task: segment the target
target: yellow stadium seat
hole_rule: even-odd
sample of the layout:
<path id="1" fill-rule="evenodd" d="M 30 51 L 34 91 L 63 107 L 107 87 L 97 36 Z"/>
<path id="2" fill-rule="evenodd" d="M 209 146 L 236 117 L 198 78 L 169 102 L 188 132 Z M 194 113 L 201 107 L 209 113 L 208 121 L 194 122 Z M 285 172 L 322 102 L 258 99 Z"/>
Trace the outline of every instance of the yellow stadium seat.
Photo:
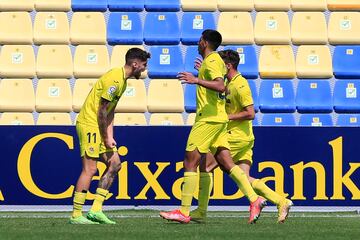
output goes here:
<path id="1" fill-rule="evenodd" d="M 37 64 L 36 70 L 38 78 L 71 78 L 73 74 L 73 67 L 72 56 L 71 51 L 68 45 L 41 45 L 38 50 L 37 60 Z"/>
<path id="2" fill-rule="evenodd" d="M 73 111 L 78 112 L 80 111 L 83 104 L 86 98 L 91 90 L 98 79 L 77 79 L 75 82 L 75 83 L 73 91 L 73 101 L 72 103 Z"/>
<path id="3" fill-rule="evenodd" d="M 254 8 L 254 0 L 241 0 L 243 1 L 235 0 L 218 0 L 218 7 L 219 11 L 252 11 Z"/>
<path id="4" fill-rule="evenodd" d="M 147 101 L 146 90 L 145 86 L 144 81 L 140 80 L 130 79 L 127 82 L 127 87 L 125 91 L 121 97 L 115 110 L 117 112 L 146 112 L 147 110 Z"/>
<path id="5" fill-rule="evenodd" d="M 303 45 L 298 48 L 296 60 L 296 70 L 298 78 L 329 78 L 333 76 L 332 59 L 329 47 L 325 45 Z"/>
<path id="6" fill-rule="evenodd" d="M 33 85 L 32 81 L 29 79 L 3 79 L 0 83 L 0 112 L 33 112 L 35 109 L 35 97 Z"/>
<path id="7" fill-rule="evenodd" d="M 34 23 L 34 32 L 33 36 L 35 44 L 69 44 L 70 32 L 69 24 L 67 15 L 63 12 L 37 12 Z"/>
<path id="8" fill-rule="evenodd" d="M 10 112 L 9 112 L 6 112 L 2 114 L 0 120 L 0 125 L 34 125 L 34 121 L 33 114 L 31 113 Z"/>
<path id="9" fill-rule="evenodd" d="M 78 78 L 95 78 L 99 77 L 105 73 L 110 69 L 110 64 L 108 52 L 106 45 L 78 45 L 76 49 L 74 57 L 74 76 Z"/>
<path id="10" fill-rule="evenodd" d="M 35 56 L 34 51 L 32 46 L 28 45 L 5 45 L 1 48 L 0 59 L 0 77 L 7 77 L 12 78 L 16 77 L 23 78 L 31 78 L 35 77 L 36 73 L 35 68 Z"/>
<path id="11" fill-rule="evenodd" d="M 112 51 L 111 60 L 111 68 L 120 67 L 124 66 L 125 64 L 125 55 L 127 51 L 131 48 L 135 47 L 145 50 L 143 45 L 115 45 Z M 147 76 L 147 70 L 141 74 L 141 78 L 146 78 Z"/>
<path id="12" fill-rule="evenodd" d="M 40 79 L 38 82 L 36 92 L 36 112 L 68 112 L 72 111 L 72 95 L 69 80 L 65 79 Z"/>
<path id="13" fill-rule="evenodd" d="M 191 0 L 181 0 L 182 10 L 185 11 L 213 11 L 217 10 L 217 0 L 195 0 L 197 1 Z"/>
<path id="14" fill-rule="evenodd" d="M 327 30 L 327 26 L 325 17 L 324 13 L 320 12 L 295 12 L 293 16 L 292 23 L 291 27 L 292 39 L 293 44 L 327 44 L 328 40 Z"/>
<path id="15" fill-rule="evenodd" d="M 144 114 L 142 113 L 115 113 L 114 120 L 114 125 L 117 126 L 126 126 L 131 125 L 129 126 L 138 125 L 147 125 L 147 122 Z"/>
<path id="16" fill-rule="evenodd" d="M 34 10 L 34 0 L 1 0 L 0 3 L 0 11 L 28 11 L 30 12 Z"/>
<path id="17" fill-rule="evenodd" d="M 178 113 L 169 113 L 165 114 L 161 113 L 153 113 L 155 114 L 151 114 L 149 125 L 160 125 L 165 126 L 180 125 L 184 125 L 182 114 Z"/>
<path id="18" fill-rule="evenodd" d="M 259 59 L 259 70 L 261 78 L 293 78 L 296 76 L 295 69 L 296 71 L 295 65 L 295 61 L 292 47 L 289 45 L 266 45 L 262 46 Z"/>
<path id="19" fill-rule="evenodd" d="M 99 12 L 75 12 L 72 18 L 70 32 L 70 40 L 73 45 L 82 44 L 106 44 L 106 26 L 105 19 L 103 13 Z"/>
<path id="20" fill-rule="evenodd" d="M 38 125 L 72 125 L 72 122 L 71 117 L 69 113 L 40 113 L 38 117 L 37 124 Z"/>
<path id="21" fill-rule="evenodd" d="M 186 125 L 192 126 L 193 125 L 195 121 L 196 113 L 190 113 L 189 115 L 188 113 L 187 122 L 186 120 Z"/>
<path id="22" fill-rule="evenodd" d="M 178 80 L 172 79 L 174 80 L 151 80 L 148 89 L 148 112 L 184 112 L 184 96 L 183 89 L 181 84 Z"/>
<path id="23" fill-rule="evenodd" d="M 218 30 L 222 35 L 223 40 L 222 44 L 254 44 L 254 35 L 253 24 L 252 19 L 250 13 L 246 12 L 221 12 L 219 16 L 218 25 Z"/>
<path id="24" fill-rule="evenodd" d="M 330 16 L 328 27 L 328 38 L 330 44 L 360 44 L 360 12 L 332 12 Z"/>
<path id="25" fill-rule="evenodd" d="M 264 11 L 262 10 L 269 11 L 275 11 L 273 10 L 280 11 L 286 11 L 290 10 L 290 0 L 254 0 L 254 5 L 256 10 L 259 11 Z"/>
<path id="26" fill-rule="evenodd" d="M 33 34 L 32 21 L 29 12 L 0 12 L 0 44 L 33 44 Z"/>
<path id="27" fill-rule="evenodd" d="M 334 11 L 343 10 L 356 11 L 360 10 L 360 1 L 358 0 L 327 0 L 328 8 L 329 10 Z"/>
<path id="28" fill-rule="evenodd" d="M 326 0 L 291 0 L 291 9 L 294 11 L 325 11 L 327 8 L 327 4 Z"/>
<path id="29" fill-rule="evenodd" d="M 255 26 L 255 42 L 258 44 L 290 44 L 291 40 L 290 29 L 290 25 L 288 15 L 286 12 L 258 12 L 256 17 Z"/>
<path id="30" fill-rule="evenodd" d="M 71 10 L 71 0 L 35 0 L 35 9 L 38 11 L 62 11 L 66 12 Z"/>

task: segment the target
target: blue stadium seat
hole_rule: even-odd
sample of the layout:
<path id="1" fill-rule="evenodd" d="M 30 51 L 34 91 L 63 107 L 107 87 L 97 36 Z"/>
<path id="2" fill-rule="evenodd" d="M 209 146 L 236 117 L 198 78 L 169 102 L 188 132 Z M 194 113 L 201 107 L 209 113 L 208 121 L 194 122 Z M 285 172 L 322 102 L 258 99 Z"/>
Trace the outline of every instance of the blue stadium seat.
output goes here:
<path id="1" fill-rule="evenodd" d="M 263 116 L 261 125 L 264 126 L 296 126 L 295 119 L 294 115 L 290 113 L 280 113 L 278 114 L 264 114 Z"/>
<path id="2" fill-rule="evenodd" d="M 151 12 L 147 14 L 145 19 L 144 34 L 144 40 L 146 44 L 151 45 L 158 45 L 162 44 L 167 45 L 165 44 L 172 45 L 179 44 L 180 40 L 180 32 L 178 18 L 176 14 L 172 12 L 162 13 L 155 13 Z"/>
<path id="3" fill-rule="evenodd" d="M 145 0 L 145 9 L 148 11 L 179 11 L 180 9 L 180 1 L 178 0 Z"/>
<path id="4" fill-rule="evenodd" d="M 182 19 L 181 32 L 181 42 L 186 45 L 193 45 L 197 44 L 201 36 L 201 33 L 206 29 L 216 29 L 216 27 L 214 17 L 212 12 L 185 12 L 183 15 Z"/>
<path id="5" fill-rule="evenodd" d="M 108 0 L 108 4 L 110 11 L 118 11 L 135 12 L 139 12 L 143 11 L 144 7 L 144 0 Z"/>
<path id="6" fill-rule="evenodd" d="M 333 126 L 333 123 L 332 118 L 330 114 L 301 114 L 299 124 L 299 126 Z"/>
<path id="7" fill-rule="evenodd" d="M 338 78 L 343 79 L 343 78 L 347 79 L 360 78 L 360 46 L 353 46 L 349 45 L 351 46 L 336 46 L 334 51 L 333 60 L 333 69 L 335 77 Z"/>
<path id="8" fill-rule="evenodd" d="M 255 80 L 248 80 L 249 86 L 251 90 L 252 93 L 252 97 L 254 102 L 254 106 L 255 112 L 258 112 L 259 110 L 259 100 L 257 91 L 256 87 L 256 83 Z"/>
<path id="9" fill-rule="evenodd" d="M 339 114 L 336 126 L 350 126 L 359 127 L 360 125 L 360 114 Z"/>
<path id="10" fill-rule="evenodd" d="M 242 76 L 249 79 L 254 79 L 258 78 L 258 73 L 259 75 L 258 68 L 258 60 L 256 54 L 255 48 L 251 45 L 237 45 L 235 46 L 225 46 L 224 48 L 225 50 L 229 49 L 234 50 L 238 52 L 240 57 L 240 62 L 238 67 L 238 71 L 241 72 Z"/>
<path id="11" fill-rule="evenodd" d="M 254 126 L 259 126 L 259 120 L 257 114 L 255 114 L 255 118 L 253 119 L 252 124 Z"/>
<path id="12" fill-rule="evenodd" d="M 359 89 L 360 91 L 360 81 L 358 80 L 339 80 L 335 82 L 334 97 L 334 110 L 339 113 L 360 113 L 360 97 L 358 93 L 357 94 L 357 89 Z"/>
<path id="13" fill-rule="evenodd" d="M 198 71 L 194 68 L 194 63 L 197 57 L 201 58 L 203 58 L 199 55 L 197 46 L 188 46 L 186 49 L 185 61 L 184 68 L 184 69 L 186 72 L 190 72 L 195 75 L 198 75 Z"/>
<path id="14" fill-rule="evenodd" d="M 185 107 L 185 111 L 189 113 L 194 112 L 196 112 L 196 85 L 186 84 L 185 87 L 184 99 Z"/>
<path id="15" fill-rule="evenodd" d="M 184 70 L 182 56 L 181 51 L 179 46 L 151 46 L 150 49 L 151 57 L 149 61 L 149 65 L 148 74 L 150 78 L 176 78 L 177 75 Z"/>
<path id="16" fill-rule="evenodd" d="M 107 29 L 107 40 L 110 45 L 131 44 L 129 45 L 143 44 L 143 33 L 141 20 L 139 14 L 134 12 L 123 13 L 111 12 L 109 18 Z"/>
<path id="17" fill-rule="evenodd" d="M 263 80 L 260 87 L 259 96 L 259 103 L 261 112 L 267 113 L 272 112 L 294 113 L 296 109 L 295 104 L 295 99 L 294 88 L 291 80 Z"/>
<path id="18" fill-rule="evenodd" d="M 297 90 L 296 101 L 298 112 L 303 113 L 328 113 L 332 112 L 333 108 L 333 103 L 329 81 L 325 80 L 307 80 L 301 79 L 299 82 Z"/>
<path id="19" fill-rule="evenodd" d="M 72 0 L 72 10 L 75 11 L 99 11 L 104 12 L 107 10 L 108 4 L 108 0 Z"/>

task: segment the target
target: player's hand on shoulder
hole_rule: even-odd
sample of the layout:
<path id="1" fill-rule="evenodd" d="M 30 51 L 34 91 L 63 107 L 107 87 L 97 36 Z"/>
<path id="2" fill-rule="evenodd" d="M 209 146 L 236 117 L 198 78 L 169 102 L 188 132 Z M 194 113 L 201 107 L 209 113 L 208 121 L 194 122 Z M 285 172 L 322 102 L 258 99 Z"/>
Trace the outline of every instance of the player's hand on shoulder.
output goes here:
<path id="1" fill-rule="evenodd" d="M 198 56 L 194 62 L 194 69 L 199 70 L 202 64 L 203 60 L 200 58 Z"/>

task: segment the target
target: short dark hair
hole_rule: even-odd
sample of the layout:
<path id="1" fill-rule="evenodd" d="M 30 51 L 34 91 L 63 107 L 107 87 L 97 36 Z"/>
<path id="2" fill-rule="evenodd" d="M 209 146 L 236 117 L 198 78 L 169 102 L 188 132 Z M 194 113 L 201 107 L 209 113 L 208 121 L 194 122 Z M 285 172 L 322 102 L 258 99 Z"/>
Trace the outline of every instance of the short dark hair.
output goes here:
<path id="1" fill-rule="evenodd" d="M 234 67 L 232 68 L 237 69 L 240 60 L 238 52 L 237 52 L 233 50 L 223 50 L 218 52 L 220 56 L 223 60 L 225 63 L 225 64 L 229 63 Z"/>
<path id="2" fill-rule="evenodd" d="M 128 50 L 125 56 L 126 64 L 130 64 L 132 60 L 138 59 L 142 61 L 146 61 L 151 57 L 150 53 L 147 52 L 139 48 L 132 48 Z"/>
<path id="3" fill-rule="evenodd" d="M 220 33 L 218 31 L 210 29 L 209 29 L 202 31 L 202 36 L 203 40 L 207 41 L 211 46 L 213 51 L 214 50 L 215 50 L 221 45 L 222 41 L 222 37 Z"/>

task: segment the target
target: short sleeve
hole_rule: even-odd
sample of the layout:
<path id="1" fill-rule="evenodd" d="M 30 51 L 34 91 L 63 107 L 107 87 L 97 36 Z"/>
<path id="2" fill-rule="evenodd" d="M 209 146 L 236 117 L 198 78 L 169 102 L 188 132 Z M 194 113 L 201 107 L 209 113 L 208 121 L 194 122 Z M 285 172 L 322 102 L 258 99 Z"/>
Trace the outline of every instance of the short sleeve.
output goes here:
<path id="1" fill-rule="evenodd" d="M 254 104 L 252 96 L 251 90 L 247 82 L 243 82 L 239 87 L 238 85 L 238 93 L 241 105 L 241 107 L 245 108 L 246 107 Z"/>
<path id="2" fill-rule="evenodd" d="M 215 78 L 220 78 L 224 79 L 224 76 L 226 73 L 225 67 L 223 61 L 219 59 L 220 60 L 214 59 L 210 59 L 207 63 L 207 69 L 206 67 L 207 74 L 211 79 L 212 80 L 217 79 Z"/>
<path id="3" fill-rule="evenodd" d="M 101 77 L 102 84 L 103 86 L 102 90 L 101 97 L 109 101 L 113 101 L 117 96 L 119 91 L 119 84 L 114 80 L 116 79 L 115 77 L 114 70 L 111 70 L 105 74 Z"/>

